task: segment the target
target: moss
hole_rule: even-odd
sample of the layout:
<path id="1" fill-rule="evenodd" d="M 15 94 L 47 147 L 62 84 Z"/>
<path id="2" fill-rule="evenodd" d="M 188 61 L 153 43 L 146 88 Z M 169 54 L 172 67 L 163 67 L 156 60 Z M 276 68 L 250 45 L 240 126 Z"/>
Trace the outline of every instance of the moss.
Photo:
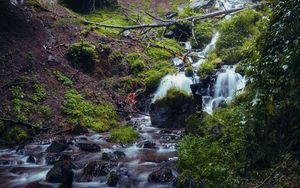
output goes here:
<path id="1" fill-rule="evenodd" d="M 160 81 L 160 80 L 165 74 L 162 72 L 154 70 L 149 70 L 151 71 L 147 71 L 146 74 L 147 75 L 145 79 L 144 80 L 146 87 L 148 90 L 152 90 L 156 88 L 158 85 Z"/>
<path id="2" fill-rule="evenodd" d="M 221 35 L 219 39 L 216 44 L 216 50 L 221 59 L 223 59 L 226 63 L 230 64 L 234 64 L 242 60 L 246 56 L 243 52 L 243 46 L 246 41 L 254 38 L 259 35 L 259 31 L 257 27 L 262 15 L 254 10 L 249 10 L 242 11 L 242 12 L 235 16 L 231 19 L 221 23 L 219 29 Z"/>
<path id="3" fill-rule="evenodd" d="M 185 70 L 185 76 L 190 77 L 192 77 L 194 74 L 193 68 L 190 66 L 188 66 Z"/>
<path id="4" fill-rule="evenodd" d="M 206 62 L 203 62 L 200 66 L 197 71 L 198 76 L 201 76 L 199 77 L 204 78 L 213 73 L 215 69 L 215 65 L 208 61 L 204 61 Z"/>
<path id="5" fill-rule="evenodd" d="M 112 50 L 108 57 L 108 61 L 111 63 L 116 63 L 117 61 L 117 63 L 121 61 L 123 57 L 123 55 L 120 51 L 116 50 Z"/>
<path id="6" fill-rule="evenodd" d="M 40 111 L 46 118 L 50 118 L 51 112 L 51 108 L 47 105 L 41 105 L 39 109 L 40 109 Z"/>
<path id="7" fill-rule="evenodd" d="M 110 139 L 115 142 L 117 142 L 123 144 L 130 144 L 137 140 L 138 136 L 138 133 L 134 130 L 135 129 L 131 126 L 126 125 L 115 129 L 111 131 Z"/>
<path id="8" fill-rule="evenodd" d="M 68 58 L 71 60 L 72 64 L 76 67 L 81 68 L 86 71 L 91 71 L 93 70 L 95 66 L 95 62 L 97 62 L 99 57 L 98 57 L 96 49 L 96 47 L 92 44 L 86 41 L 81 41 L 83 42 L 75 43 L 69 46 L 67 54 Z"/>
<path id="9" fill-rule="evenodd" d="M 73 83 L 70 79 L 61 72 L 59 71 L 54 71 L 53 73 L 57 79 L 58 81 L 62 82 L 62 84 L 66 86 L 71 87 Z"/>
<path id="10" fill-rule="evenodd" d="M 23 99 L 22 99 L 17 98 L 12 100 L 12 109 L 13 113 L 17 120 L 21 122 L 24 122 L 28 121 L 29 117 L 29 113 L 31 112 L 31 107 L 32 109 L 33 105 L 32 103 L 27 101 Z"/>
<path id="11" fill-rule="evenodd" d="M 17 144 L 24 143 L 27 139 L 28 141 L 29 137 L 28 133 L 24 130 L 18 127 L 16 127 L 12 128 L 12 129 L 8 131 L 7 136 L 6 134 L 5 138 L 9 143 L 13 144 Z"/>
<path id="12" fill-rule="evenodd" d="M 63 112 L 68 116 L 71 123 L 79 123 L 84 126 L 91 128 L 95 131 L 99 132 L 107 130 L 117 125 L 119 118 L 117 114 L 114 109 L 113 105 L 107 102 L 99 104 L 94 103 L 83 98 L 76 90 L 71 90 L 66 92 L 65 96 Z"/>
<path id="13" fill-rule="evenodd" d="M 137 53 L 132 53 L 127 55 L 126 59 L 129 64 L 129 66 L 131 70 L 131 72 L 135 74 L 136 75 L 137 75 L 143 71 L 145 70 L 146 66 L 145 61 L 144 63 L 143 56 L 141 54 Z"/>
<path id="14" fill-rule="evenodd" d="M 213 35 L 213 25 L 212 23 L 207 21 L 202 21 L 204 22 L 200 22 L 195 25 L 194 28 L 195 39 L 194 38 L 190 38 L 189 40 L 191 43 L 192 47 L 197 49 L 198 48 L 204 48 L 210 41 Z M 194 40 L 196 39 L 196 41 Z"/>
<path id="15" fill-rule="evenodd" d="M 179 104 L 184 104 L 184 101 L 187 101 L 192 99 L 193 97 L 186 92 L 180 89 L 181 88 L 172 87 L 167 91 L 166 95 L 161 98 L 157 99 L 155 103 L 163 103 L 171 101 L 173 101 Z"/>
<path id="16" fill-rule="evenodd" d="M 47 7 L 46 9 L 45 6 L 38 0 L 27 0 L 26 3 L 29 7 L 30 6 L 37 11 L 47 11 Z"/>

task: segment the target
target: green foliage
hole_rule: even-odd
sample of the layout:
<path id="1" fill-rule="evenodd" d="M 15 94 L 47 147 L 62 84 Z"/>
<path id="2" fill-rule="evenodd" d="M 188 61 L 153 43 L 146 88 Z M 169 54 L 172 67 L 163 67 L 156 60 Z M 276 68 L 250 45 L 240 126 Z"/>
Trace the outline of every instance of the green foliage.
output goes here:
<path id="1" fill-rule="evenodd" d="M 199 77 L 204 78 L 213 73 L 216 67 L 214 64 L 208 61 L 206 61 L 202 63 L 199 67 L 197 71 L 198 76 L 201 76 Z"/>
<path id="2" fill-rule="evenodd" d="M 194 34 L 197 41 L 195 41 L 195 39 L 193 37 L 189 39 L 193 48 L 202 48 L 209 43 L 213 35 L 213 27 L 212 23 L 207 21 L 197 23 L 194 27 Z"/>
<path id="3" fill-rule="evenodd" d="M 117 126 L 119 118 L 115 111 L 113 105 L 107 102 L 102 104 L 96 104 L 83 98 L 78 92 L 74 90 L 66 91 L 64 103 L 64 108 L 63 112 L 68 116 L 71 123 L 79 123 L 83 126 L 90 127 L 95 131 L 99 132 L 107 130 L 112 127 Z"/>
<path id="4" fill-rule="evenodd" d="M 45 99 L 46 95 L 47 97 L 47 93 L 43 85 L 39 84 L 34 84 L 33 87 L 34 92 L 32 96 L 31 97 L 33 101 L 37 102 L 42 100 Z"/>
<path id="5" fill-rule="evenodd" d="M 132 126 L 131 126 L 125 125 L 127 126 L 122 126 L 112 130 L 110 137 L 111 140 L 115 142 L 117 142 L 123 144 L 130 144 L 137 140 L 138 136 L 139 136 L 137 132 L 136 132 Z"/>
<path id="6" fill-rule="evenodd" d="M 181 172 L 181 178 L 184 179 L 190 177 L 203 181 L 212 187 L 229 187 L 240 182 L 241 178 L 246 175 L 245 173 L 249 166 L 249 162 L 247 158 L 248 152 L 247 154 L 246 146 L 248 143 L 247 138 L 252 132 L 241 125 L 239 120 L 243 117 L 242 116 L 239 111 L 242 109 L 235 107 L 231 107 L 223 110 L 222 108 L 215 110 L 213 116 L 206 114 L 199 120 L 199 116 L 195 115 L 187 120 L 187 125 L 193 134 L 185 137 L 179 144 L 178 152 L 179 160 L 177 164 L 178 167 Z"/>
<path id="7" fill-rule="evenodd" d="M 50 118 L 51 112 L 51 108 L 47 105 L 41 105 L 39 108 L 40 112 L 47 118 Z"/>
<path id="8" fill-rule="evenodd" d="M 84 16 L 84 18 L 90 21 L 104 24 L 117 25 L 121 26 L 132 25 L 134 24 L 131 19 L 127 16 L 120 14 L 120 11 L 116 10 L 110 10 L 104 9 L 102 10 L 98 10 L 90 14 Z M 100 28 L 96 28 L 96 30 L 98 33 L 112 37 L 119 37 L 120 31 L 119 29 L 118 29 L 99 27 Z"/>
<path id="9" fill-rule="evenodd" d="M 5 138 L 9 143 L 13 144 L 20 143 L 24 143 L 29 137 L 28 133 L 24 130 L 18 127 L 15 127 L 10 130 L 9 131 L 5 137 Z"/>
<path id="10" fill-rule="evenodd" d="M 82 41 L 78 43 L 75 43 L 69 46 L 67 54 L 68 57 L 71 61 L 75 67 L 77 67 L 81 68 L 86 71 L 90 71 L 94 69 L 95 65 L 96 64 L 94 63 L 98 61 L 98 57 L 96 49 L 96 47 L 92 44 L 86 41 Z"/>
<path id="11" fill-rule="evenodd" d="M 73 83 L 70 79 L 61 72 L 59 71 L 54 71 L 53 73 L 57 79 L 58 81 L 62 82 L 62 84 L 66 86 L 71 87 Z"/>
<path id="12" fill-rule="evenodd" d="M 218 54 L 225 62 L 230 64 L 234 64 L 244 59 L 245 57 L 243 53 L 243 44 L 248 40 L 254 37 L 259 35 L 259 31 L 257 26 L 262 16 L 261 14 L 253 10 L 249 9 L 242 12 L 230 19 L 221 23 L 219 29 L 220 37 L 216 44 L 216 50 Z"/>

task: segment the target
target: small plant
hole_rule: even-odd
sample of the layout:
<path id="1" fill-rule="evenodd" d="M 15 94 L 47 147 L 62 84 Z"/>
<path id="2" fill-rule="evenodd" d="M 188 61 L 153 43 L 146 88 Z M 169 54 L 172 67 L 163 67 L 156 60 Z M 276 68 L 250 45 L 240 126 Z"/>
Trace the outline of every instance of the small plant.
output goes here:
<path id="1" fill-rule="evenodd" d="M 125 126 L 119 127 L 113 130 L 112 131 L 111 136 L 110 134 L 110 139 L 115 142 L 117 142 L 123 144 L 130 144 L 134 142 L 138 138 L 138 134 L 134 129 L 133 127 L 127 125 Z"/>
<path id="2" fill-rule="evenodd" d="M 57 79 L 57 80 L 62 82 L 62 84 L 66 86 L 71 87 L 73 83 L 70 79 L 61 72 L 59 71 L 54 71 L 53 73 Z"/>
<path id="3" fill-rule="evenodd" d="M 68 49 L 67 55 L 75 67 L 77 67 L 81 68 L 86 71 L 90 71 L 94 69 L 95 65 L 95 61 L 96 63 L 98 61 L 98 57 L 96 49 L 96 47 L 92 44 L 86 41 L 81 41 L 83 42 L 76 43 L 71 45 Z"/>
<path id="4" fill-rule="evenodd" d="M 32 96 L 31 97 L 33 101 L 37 102 L 42 100 L 45 99 L 45 98 L 47 95 L 46 89 L 42 86 L 44 85 L 38 84 L 34 84 L 34 92 Z"/>

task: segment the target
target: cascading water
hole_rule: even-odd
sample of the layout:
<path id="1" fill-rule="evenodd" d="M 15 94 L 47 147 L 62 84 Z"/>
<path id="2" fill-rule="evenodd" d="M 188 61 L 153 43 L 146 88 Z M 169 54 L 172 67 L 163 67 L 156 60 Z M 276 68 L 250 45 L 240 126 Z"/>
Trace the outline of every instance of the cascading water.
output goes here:
<path id="1" fill-rule="evenodd" d="M 213 109 L 217 107 L 223 102 L 227 102 L 231 100 L 232 100 L 237 91 L 242 91 L 245 86 L 246 82 L 245 77 L 243 77 L 238 73 L 235 72 L 235 65 L 231 66 L 225 64 L 217 74 L 217 78 L 213 90 L 214 88 L 214 95 L 212 96 L 205 96 L 203 102 L 204 109 L 207 113 L 212 114 Z"/>

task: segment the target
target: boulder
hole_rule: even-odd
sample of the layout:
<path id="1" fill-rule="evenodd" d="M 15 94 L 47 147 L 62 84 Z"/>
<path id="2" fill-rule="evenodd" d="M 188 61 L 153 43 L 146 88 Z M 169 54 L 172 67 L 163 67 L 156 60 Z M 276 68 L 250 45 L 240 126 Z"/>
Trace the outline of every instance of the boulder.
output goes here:
<path id="1" fill-rule="evenodd" d="M 151 121 L 153 125 L 154 126 L 162 128 L 184 128 L 185 126 L 185 119 L 196 111 L 196 105 L 195 105 L 193 97 L 190 95 L 188 95 L 181 91 L 170 91 L 174 89 L 170 89 L 167 93 L 167 94 L 164 98 L 156 100 L 155 102 L 151 104 L 150 109 L 150 115 Z"/>
<path id="2" fill-rule="evenodd" d="M 215 0 L 193 0 L 190 4 L 190 8 L 195 9 L 205 8 L 209 8 L 213 6 L 215 4 Z"/>
<path id="3" fill-rule="evenodd" d="M 108 161 L 91 161 L 83 170 L 83 172 L 81 176 L 80 177 L 80 181 L 86 182 L 94 180 L 93 179 L 93 178 L 101 176 L 106 176 L 113 168 L 117 166 L 117 163 L 115 163 Z"/>
<path id="4" fill-rule="evenodd" d="M 157 147 L 156 148 L 156 143 L 152 141 L 148 140 L 147 140 L 140 142 L 136 145 L 141 148 L 156 149 Z"/>
<path id="5" fill-rule="evenodd" d="M 36 161 L 34 157 L 33 156 L 29 156 L 26 161 L 28 163 L 35 163 Z"/>
<path id="6" fill-rule="evenodd" d="M 73 180 L 74 174 L 72 170 L 75 167 L 71 161 L 60 161 L 55 164 L 51 170 L 47 173 L 46 177 L 46 181 L 53 183 L 61 183 L 66 187 L 71 187 Z"/>
<path id="7" fill-rule="evenodd" d="M 120 175 L 115 171 L 111 171 L 107 176 L 107 185 L 112 187 L 116 187 L 118 182 L 120 178 Z"/>
<path id="8" fill-rule="evenodd" d="M 65 139 L 60 139 L 52 141 L 51 145 L 47 148 L 46 152 L 55 153 L 59 153 L 69 148 L 69 146 Z"/>
<path id="9" fill-rule="evenodd" d="M 101 150 L 100 146 L 92 142 L 81 140 L 77 142 L 76 145 L 78 147 L 83 151 L 92 152 L 100 152 Z"/>
<path id="10" fill-rule="evenodd" d="M 114 151 L 113 153 L 109 152 L 110 153 L 105 153 L 105 151 L 102 155 L 102 159 L 105 160 L 110 161 L 114 161 L 120 159 L 122 159 L 126 157 L 126 154 L 124 152 L 120 151 Z"/>
<path id="11" fill-rule="evenodd" d="M 162 167 L 159 169 L 154 171 L 150 174 L 148 178 L 148 182 L 155 183 L 165 183 L 173 181 L 175 178 L 175 176 L 174 176 L 171 168 L 167 167 Z"/>

